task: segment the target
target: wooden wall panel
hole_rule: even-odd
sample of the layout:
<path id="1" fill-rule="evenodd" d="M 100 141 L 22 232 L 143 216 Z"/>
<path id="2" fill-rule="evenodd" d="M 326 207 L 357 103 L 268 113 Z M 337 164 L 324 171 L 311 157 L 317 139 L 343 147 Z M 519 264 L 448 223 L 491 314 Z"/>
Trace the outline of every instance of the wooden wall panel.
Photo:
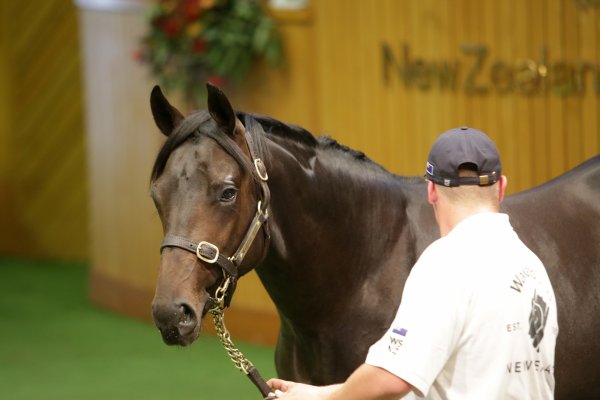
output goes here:
<path id="1" fill-rule="evenodd" d="M 3 222 L 0 228 L 0 253 L 12 255 L 52 259 L 85 260 L 88 254 L 87 196 L 85 150 L 81 97 L 79 49 L 75 8 L 69 1 L 57 0 L 26 2 L 7 0 L 0 4 L 2 14 L 1 39 L 1 105 L 4 113 L 0 138 L 2 162 L 0 166 L 0 188 L 2 195 Z"/>
<path id="2" fill-rule="evenodd" d="M 598 51 L 599 7 L 590 3 L 585 10 L 572 0 L 548 0 L 485 2 L 475 0 L 405 1 L 382 0 L 374 2 L 332 0 L 314 3 L 316 22 L 317 75 L 320 103 L 319 116 L 320 128 L 352 147 L 365 151 L 370 157 L 397 173 L 407 175 L 421 174 L 429 146 L 438 134 L 451 127 L 469 125 L 486 131 L 499 145 L 510 181 L 509 192 L 519 191 L 547 181 L 599 153 L 598 102 L 600 95 L 595 87 L 596 71 L 600 70 Z M 429 89 L 419 89 L 419 78 L 415 77 L 408 88 L 396 73 L 386 86 L 383 78 L 382 43 L 389 43 L 397 63 L 403 63 L 403 45 L 408 46 L 410 62 L 438 63 L 445 61 L 459 62 L 458 81 L 454 90 L 440 90 L 433 80 Z M 498 93 L 490 79 L 492 66 L 499 61 L 512 68 L 521 83 L 529 65 L 536 70 L 544 66 L 545 57 L 548 71 L 546 93 L 525 94 L 526 85 L 507 93 Z M 585 79 L 586 93 L 556 94 L 551 79 L 560 79 L 555 69 L 571 68 L 576 77 L 576 66 L 583 62 L 590 65 Z M 485 93 L 467 93 L 463 85 L 475 58 L 475 53 L 466 53 L 464 45 L 483 45 L 487 53 L 474 86 L 486 88 Z"/>
<path id="3" fill-rule="evenodd" d="M 597 96 L 593 89 L 595 84 L 600 88 L 600 79 L 595 82 L 593 77 L 590 73 L 585 79 L 585 84 L 587 88 L 583 95 L 583 104 L 580 110 L 580 117 L 582 122 L 580 127 L 582 136 L 581 145 L 582 152 L 579 157 L 584 158 L 593 153 L 594 149 L 600 149 L 600 96 Z M 583 55 L 590 60 L 598 62 L 600 59 L 600 9 L 593 12 L 589 12 L 581 13 L 578 28 L 578 36 L 579 54 Z M 598 134 L 588 134 L 595 131 Z M 600 70 L 600 66 L 596 67 Z"/>
<path id="4" fill-rule="evenodd" d="M 11 114 L 9 67 L 8 62 L 0 62 L 0 194 L 7 192 L 9 175 L 10 135 L 9 135 L 11 123 L 10 122 Z M 5 5 L 0 5 L 0 54 L 5 58 L 8 52 L 7 12 Z M 6 203 L 6 196 L 0 196 L 0 207 L 7 210 Z"/>

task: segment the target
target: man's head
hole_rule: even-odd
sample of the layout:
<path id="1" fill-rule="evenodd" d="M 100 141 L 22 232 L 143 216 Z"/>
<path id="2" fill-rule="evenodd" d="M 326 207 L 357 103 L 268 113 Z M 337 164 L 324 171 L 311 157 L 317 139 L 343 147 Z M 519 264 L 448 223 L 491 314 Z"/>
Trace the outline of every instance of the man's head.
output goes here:
<path id="1" fill-rule="evenodd" d="M 501 163 L 497 149 L 493 141 L 482 132 L 471 128 L 463 127 L 444 132 L 434 143 L 429 153 L 425 176 L 428 181 L 428 198 L 434 209 L 443 234 L 448 232 L 452 227 L 466 216 L 484 211 L 499 212 L 499 204 L 503 197 L 507 180 L 501 173 Z"/>
<path id="2" fill-rule="evenodd" d="M 450 187 L 469 185 L 487 186 L 496 183 L 501 175 L 501 163 L 497 149 L 493 141 L 481 131 L 466 127 L 461 127 L 444 132 L 433 144 L 429 154 L 426 169 L 426 178 L 439 185 Z M 459 176 L 461 166 L 468 164 L 470 170 L 477 172 L 477 176 Z"/>

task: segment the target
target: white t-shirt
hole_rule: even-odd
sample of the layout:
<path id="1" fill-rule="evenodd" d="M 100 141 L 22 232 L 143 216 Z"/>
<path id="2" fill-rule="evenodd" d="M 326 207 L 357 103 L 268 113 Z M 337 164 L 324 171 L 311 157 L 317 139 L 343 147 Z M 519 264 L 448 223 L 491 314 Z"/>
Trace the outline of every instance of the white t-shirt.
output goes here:
<path id="1" fill-rule="evenodd" d="M 554 353 L 558 331 L 556 302 L 552 287 L 543 264 L 520 240 L 512 228 L 506 214 L 492 213 L 480 213 L 463 220 L 447 235 L 431 244 L 423 253 L 413 268 L 406 283 L 401 303 L 394 320 L 387 333 L 369 349 L 366 363 L 383 368 L 407 381 L 429 399 L 552 399 L 554 391 Z"/>

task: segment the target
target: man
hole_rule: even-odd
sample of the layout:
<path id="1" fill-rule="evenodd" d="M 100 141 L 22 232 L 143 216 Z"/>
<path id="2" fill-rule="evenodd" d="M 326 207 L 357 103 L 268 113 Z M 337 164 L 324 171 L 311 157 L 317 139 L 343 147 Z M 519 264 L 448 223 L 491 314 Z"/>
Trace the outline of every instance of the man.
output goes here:
<path id="1" fill-rule="evenodd" d="M 423 252 L 406 282 L 400 306 L 393 322 L 384 336 L 370 348 L 365 362 L 342 384 L 320 387 L 273 379 L 268 382 L 282 399 L 342 399 L 397 399 L 405 395 L 435 399 L 552 399 L 554 391 L 554 352 L 558 330 L 555 298 L 549 279 L 542 263 L 520 240 L 510 225 L 508 215 L 499 213 L 499 205 L 503 198 L 507 181 L 501 173 L 500 159 L 495 145 L 483 132 L 465 127 L 444 132 L 430 149 L 426 171 L 428 201 L 432 206 L 442 236 Z"/>

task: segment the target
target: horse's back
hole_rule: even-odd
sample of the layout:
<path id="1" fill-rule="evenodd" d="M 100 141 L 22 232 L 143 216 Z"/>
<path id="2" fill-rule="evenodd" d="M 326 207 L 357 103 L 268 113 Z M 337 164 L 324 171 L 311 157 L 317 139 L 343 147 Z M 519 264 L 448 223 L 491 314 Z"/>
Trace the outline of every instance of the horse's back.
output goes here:
<path id="1" fill-rule="evenodd" d="M 600 156 L 596 156 L 578 167 L 547 183 L 507 198 L 502 207 L 510 216 L 512 224 L 522 240 L 543 262 L 549 275 L 556 295 L 559 317 L 559 332 L 556 355 L 556 398 L 600 398 L 600 341 L 596 340 L 595 334 L 600 331 L 600 266 Z"/>
<path id="2" fill-rule="evenodd" d="M 600 156 L 596 156 L 570 171 L 542 185 L 506 198 L 501 207 L 510 215 L 512 224 L 524 242 L 545 261 L 546 268 L 550 270 L 556 269 L 563 271 L 575 261 L 588 264 L 592 261 L 599 262 L 600 248 Z M 570 254 L 564 257 L 556 257 L 557 254 Z M 561 265 L 566 259 L 567 265 Z M 584 264 L 579 268 L 587 268 Z"/>

